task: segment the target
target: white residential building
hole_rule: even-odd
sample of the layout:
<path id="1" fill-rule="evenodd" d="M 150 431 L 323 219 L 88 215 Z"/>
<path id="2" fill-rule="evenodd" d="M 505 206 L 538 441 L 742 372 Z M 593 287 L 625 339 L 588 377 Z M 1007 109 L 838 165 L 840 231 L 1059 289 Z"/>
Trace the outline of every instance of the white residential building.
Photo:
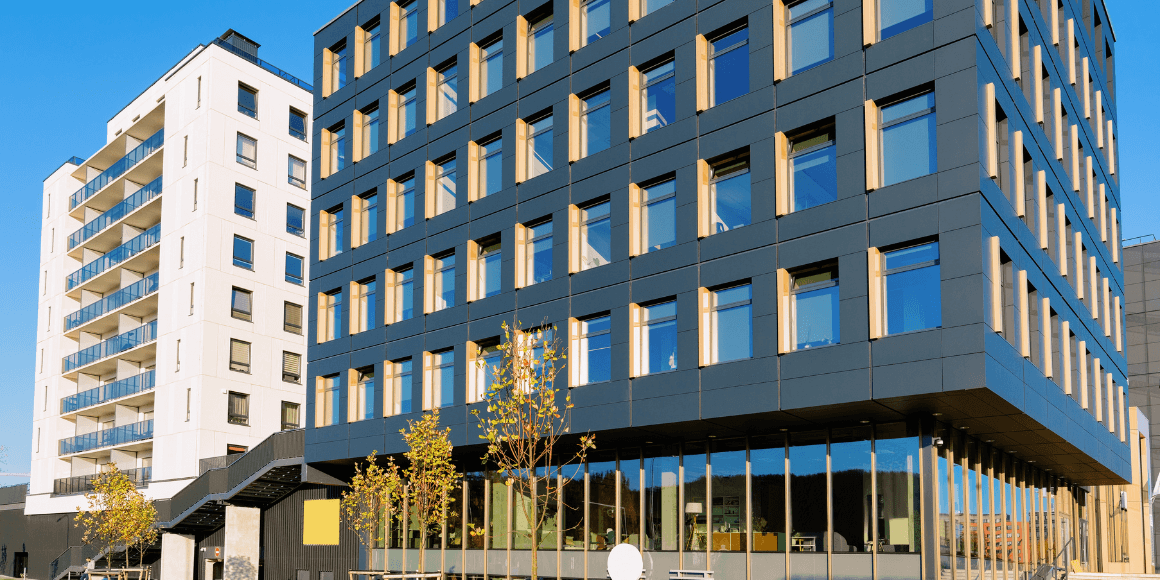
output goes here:
<path id="1" fill-rule="evenodd" d="M 44 181 L 31 478 L 25 512 L 31 514 L 75 512 L 93 474 L 110 461 L 129 471 L 151 498 L 168 498 L 199 475 L 199 460 L 246 450 L 277 430 L 299 427 L 305 396 L 302 380 L 305 352 L 303 308 L 307 304 L 305 214 L 310 202 L 306 166 L 312 93 L 310 86 L 257 58 L 258 45 L 231 30 L 207 45 L 198 46 L 107 122 L 107 144 L 86 160 L 71 158 Z"/>

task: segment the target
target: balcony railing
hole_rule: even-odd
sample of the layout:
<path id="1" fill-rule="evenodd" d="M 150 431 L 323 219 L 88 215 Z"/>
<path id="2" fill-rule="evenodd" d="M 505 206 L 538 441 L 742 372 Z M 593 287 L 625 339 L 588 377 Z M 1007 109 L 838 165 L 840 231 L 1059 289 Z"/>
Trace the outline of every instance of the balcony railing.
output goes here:
<path id="1" fill-rule="evenodd" d="M 164 139 L 164 129 L 161 129 L 145 140 L 135 148 L 73 194 L 70 198 L 70 211 L 75 208 L 104 187 L 122 175 L 162 146 Z"/>
<path id="2" fill-rule="evenodd" d="M 155 273 L 135 283 L 125 287 L 99 301 L 84 307 L 75 312 L 65 316 L 65 331 L 71 330 L 109 312 L 116 310 L 132 302 L 156 292 L 159 286 L 159 273 Z"/>
<path id="3" fill-rule="evenodd" d="M 82 409 L 94 406 L 108 401 L 151 390 L 155 387 L 155 370 L 150 370 L 133 376 L 62 398 L 61 403 L 61 413 L 70 413 Z"/>
<path id="4" fill-rule="evenodd" d="M 63 361 L 63 372 L 68 372 L 75 369 L 152 341 L 156 339 L 157 321 L 155 320 L 144 325 L 106 340 L 100 343 L 84 349 L 65 357 Z"/>
<path id="5" fill-rule="evenodd" d="M 115 427 L 60 440 L 59 445 L 59 455 L 66 455 L 148 439 L 152 438 L 154 421 L 151 419 L 141 422 Z"/>
<path id="6" fill-rule="evenodd" d="M 227 42 L 222 41 L 220 38 L 212 40 L 212 44 L 219 46 L 246 60 L 247 60 L 308 92 L 313 92 L 312 86 L 308 84 L 265 61 L 258 58 L 254 55 L 248 53 Z"/>
<path id="7" fill-rule="evenodd" d="M 71 250 L 77 246 L 103 230 L 110 225 L 121 219 L 136 209 L 144 205 L 161 193 L 162 177 L 158 176 L 155 180 L 144 186 L 101 215 L 87 223 L 80 229 L 70 235 L 68 241 L 68 249 Z"/>
<path id="8" fill-rule="evenodd" d="M 100 474 L 87 475 L 56 479 L 54 483 L 53 495 L 67 495 L 85 493 L 94 489 L 94 482 Z M 151 481 L 151 466 L 120 471 L 137 487 L 143 487 Z"/>
<path id="9" fill-rule="evenodd" d="M 90 262 L 68 276 L 66 283 L 66 292 L 95 277 L 112 267 L 147 249 L 160 241 L 160 223 L 104 255 Z"/>

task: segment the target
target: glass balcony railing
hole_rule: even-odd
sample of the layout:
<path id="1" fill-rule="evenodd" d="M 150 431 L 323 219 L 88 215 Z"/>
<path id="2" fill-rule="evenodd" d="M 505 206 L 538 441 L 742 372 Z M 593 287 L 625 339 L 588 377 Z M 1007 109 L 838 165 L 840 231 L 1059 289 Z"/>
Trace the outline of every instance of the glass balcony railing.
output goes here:
<path id="1" fill-rule="evenodd" d="M 93 474 L 58 479 L 54 480 L 54 486 L 53 495 L 68 495 L 85 493 L 94 490 L 94 482 L 99 475 Z M 151 466 L 120 471 L 137 487 L 146 486 L 151 480 Z"/>
<path id="2" fill-rule="evenodd" d="M 161 129 L 145 140 L 135 148 L 77 191 L 70 198 L 70 211 L 78 206 L 93 195 L 161 147 L 164 140 L 164 129 Z"/>
<path id="3" fill-rule="evenodd" d="M 212 43 L 242 58 L 251 62 L 285 80 L 309 92 L 313 91 L 312 86 L 308 84 L 263 60 L 259 59 L 254 55 L 246 52 L 229 43 L 219 39 L 214 39 Z"/>
<path id="4" fill-rule="evenodd" d="M 106 340 L 100 343 L 81 350 L 68 356 L 63 359 L 63 372 L 68 372 L 72 370 L 150 342 L 156 339 L 157 321 L 155 320 L 144 325 Z"/>
<path id="5" fill-rule="evenodd" d="M 151 419 L 141 422 L 115 427 L 60 440 L 59 445 L 59 455 L 66 455 L 148 439 L 152 438 L 154 421 Z"/>
<path id="6" fill-rule="evenodd" d="M 65 317 L 65 330 L 69 331 L 96 318 L 113 311 L 157 291 L 159 284 L 159 272 L 154 274 L 105 297 L 99 301 L 84 307 L 70 314 Z"/>
<path id="7" fill-rule="evenodd" d="M 108 401 L 151 390 L 155 387 L 155 370 L 151 370 L 133 376 L 62 398 L 61 403 L 61 413 L 68 413 L 100 404 Z"/>
<path id="8" fill-rule="evenodd" d="M 125 260 L 147 249 L 160 241 L 160 223 L 104 255 L 90 262 L 68 276 L 66 283 L 66 292 L 93 278 Z"/>
<path id="9" fill-rule="evenodd" d="M 110 225 L 121 219 L 136 209 L 144 205 L 161 193 L 162 177 L 156 179 L 144 186 L 98 217 L 87 223 L 80 229 L 70 235 L 68 241 L 68 249 L 71 250 L 77 246 L 103 230 Z"/>

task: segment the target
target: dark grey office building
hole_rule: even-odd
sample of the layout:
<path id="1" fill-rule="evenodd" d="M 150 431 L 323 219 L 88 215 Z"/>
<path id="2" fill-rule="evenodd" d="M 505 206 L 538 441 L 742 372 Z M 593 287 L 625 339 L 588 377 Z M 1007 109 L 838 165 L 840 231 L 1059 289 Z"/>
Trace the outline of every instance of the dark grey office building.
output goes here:
<path id="1" fill-rule="evenodd" d="M 557 386 L 572 391 L 572 431 L 596 433 L 598 448 L 564 488 L 540 546 L 540 577 L 603 578 L 610 547 L 629 542 L 643 550 L 649 579 L 667 577 L 669 569 L 712 570 L 718 579 L 1023 577 L 1061 556 L 1090 571 L 1111 570 L 1128 556 L 1115 520 L 1088 486 L 1131 481 L 1120 239 L 1113 31 L 1103 1 L 1084 0 L 704 0 L 362 0 L 329 22 L 315 36 L 308 394 L 305 463 L 341 478 L 358 457 L 404 450 L 398 430 L 433 407 L 452 431 L 464 477 L 426 565 L 466 579 L 527 575 L 531 548 L 510 487 L 482 466 L 472 410 L 490 380 L 477 363 L 494 361 L 503 321 L 553 328 L 568 356 Z M 345 563 L 349 567 L 415 568 L 417 531 L 392 529 L 383 547 Z M 304 504 L 304 523 L 339 527 L 337 506 Z M 312 539 L 319 544 L 351 543 L 337 532 Z"/>
<path id="2" fill-rule="evenodd" d="M 1160 409 L 1156 409 L 1160 401 L 1160 361 L 1160 242 L 1156 241 L 1153 235 L 1151 240 L 1124 248 L 1124 274 L 1125 278 L 1127 354 L 1129 361 L 1130 401 L 1143 412 L 1151 427 L 1151 454 L 1150 465 L 1160 465 L 1160 450 L 1157 446 L 1157 432 L 1160 427 Z M 1154 524 L 1152 533 L 1154 547 L 1158 530 Z"/>

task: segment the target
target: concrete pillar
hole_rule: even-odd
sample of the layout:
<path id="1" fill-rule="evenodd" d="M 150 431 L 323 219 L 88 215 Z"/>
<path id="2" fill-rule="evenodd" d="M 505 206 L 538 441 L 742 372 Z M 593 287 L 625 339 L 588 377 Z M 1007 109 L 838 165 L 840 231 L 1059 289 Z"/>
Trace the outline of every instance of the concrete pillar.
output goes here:
<path id="1" fill-rule="evenodd" d="M 194 576 L 195 556 L 195 536 L 169 533 L 163 533 L 162 538 L 161 568 L 164 573 L 166 580 L 193 580 Z"/>
<path id="2" fill-rule="evenodd" d="M 225 526 L 223 580 L 257 580 L 260 548 L 260 523 L 261 513 L 259 508 L 248 508 L 226 505 Z"/>

